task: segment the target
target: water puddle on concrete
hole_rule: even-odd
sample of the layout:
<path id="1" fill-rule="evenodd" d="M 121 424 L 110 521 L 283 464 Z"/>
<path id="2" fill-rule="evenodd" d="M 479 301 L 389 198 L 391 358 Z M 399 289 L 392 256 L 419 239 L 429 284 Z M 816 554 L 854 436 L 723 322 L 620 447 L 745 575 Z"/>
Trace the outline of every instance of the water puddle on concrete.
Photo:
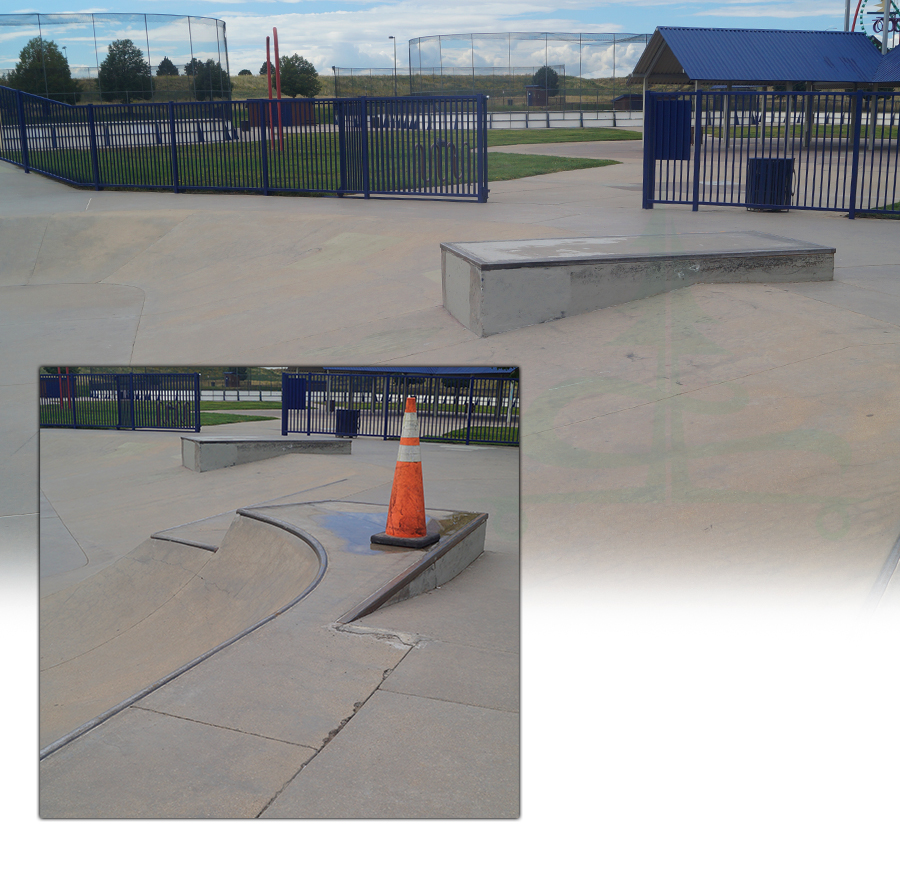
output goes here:
<path id="1" fill-rule="evenodd" d="M 387 511 L 381 512 L 352 512 L 324 513 L 316 516 L 317 522 L 345 542 L 344 551 L 359 554 L 376 554 L 392 548 L 384 545 L 374 545 L 369 541 L 373 534 L 384 533 L 387 521 Z M 438 532 L 445 537 L 467 524 L 475 515 L 471 513 L 450 513 L 438 518 L 428 515 L 426 526 L 428 533 Z"/>
<path id="2" fill-rule="evenodd" d="M 387 520 L 387 511 L 375 513 L 350 512 L 332 513 L 324 513 L 317 516 L 316 521 L 345 542 L 344 551 L 359 554 L 376 554 L 383 551 L 383 547 L 373 547 L 370 541 L 371 535 L 384 532 Z"/>

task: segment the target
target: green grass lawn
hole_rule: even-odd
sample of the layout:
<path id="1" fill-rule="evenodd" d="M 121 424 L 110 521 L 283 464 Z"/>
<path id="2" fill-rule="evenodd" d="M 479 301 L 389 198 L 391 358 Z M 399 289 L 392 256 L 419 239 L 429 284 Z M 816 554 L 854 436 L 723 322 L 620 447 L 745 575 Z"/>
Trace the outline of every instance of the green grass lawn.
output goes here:
<path id="1" fill-rule="evenodd" d="M 180 187 L 258 189 L 262 184 L 262 161 L 258 142 L 244 141 L 180 145 L 175 149 Z M 303 187 L 310 190 L 336 190 L 340 185 L 340 170 L 337 158 L 337 134 L 319 130 L 284 134 L 284 151 L 267 152 L 270 189 Z M 167 188 L 173 185 L 172 155 L 169 147 L 99 148 L 97 155 L 102 185 L 110 187 L 130 187 L 135 184 Z M 372 148 L 379 133 L 373 132 L 370 174 L 373 192 L 377 192 L 377 177 L 388 179 L 385 189 L 412 189 L 418 185 L 420 152 L 416 150 L 418 140 L 388 139 L 385 149 Z M 499 145 L 640 139 L 640 132 L 615 128 L 488 131 L 488 145 Z M 581 158 L 502 156 L 494 151 L 487 160 L 489 182 L 609 164 L 611 161 L 588 161 Z M 85 149 L 31 150 L 31 166 L 78 183 L 91 184 L 93 177 L 90 152 Z M 468 174 L 474 181 L 475 161 L 471 158 L 466 169 L 462 139 L 454 162 L 445 149 L 443 175 L 450 184 L 457 183 L 452 170 L 463 173 L 458 183 L 464 183 Z M 421 139 L 430 148 L 431 137 Z"/>
<path id="2" fill-rule="evenodd" d="M 473 426 L 470 431 L 470 438 L 475 439 L 502 441 L 503 445 L 518 446 L 519 431 L 517 427 L 507 427 L 503 426 L 489 427 Z M 466 440 L 466 428 L 459 428 L 445 433 L 440 440 L 453 442 Z"/>
<path id="3" fill-rule="evenodd" d="M 492 152 L 489 157 L 488 166 L 489 181 L 500 181 L 581 169 L 602 167 L 616 164 L 620 161 L 536 155 L 498 152 Z"/>
<path id="4" fill-rule="evenodd" d="M 249 405 L 251 409 L 261 409 L 257 402 L 201 402 L 200 427 L 246 422 L 270 420 L 278 417 L 237 414 L 226 412 L 237 409 L 236 405 Z M 110 423 L 114 425 L 118 415 L 117 402 L 103 399 L 88 401 L 81 398 L 76 406 L 77 417 L 81 428 L 110 428 Z M 193 411 L 190 402 L 185 402 L 173 407 L 162 406 L 158 413 L 153 410 L 142 409 L 137 416 L 142 422 L 150 423 L 155 419 L 157 424 L 170 424 L 174 427 L 181 423 L 192 425 Z M 72 424 L 72 410 L 64 403 L 44 404 L 40 406 L 40 423 L 67 426 Z M 279 403 L 267 402 L 274 407 L 281 408 Z M 221 410 L 223 405 L 231 405 L 225 410 Z"/>
<path id="5" fill-rule="evenodd" d="M 488 130 L 488 147 L 519 144 L 537 144 L 575 142 L 640 140 L 642 136 L 641 132 L 629 129 L 617 128 L 553 128 L 543 129 Z"/>
<path id="6" fill-rule="evenodd" d="M 280 401 L 256 401 L 244 400 L 242 401 L 200 401 L 200 407 L 201 411 L 251 410 L 262 410 L 275 409 L 280 410 L 282 405 Z"/>
<path id="7" fill-rule="evenodd" d="M 267 416 L 243 415 L 218 412 L 201 411 L 200 417 L 201 421 L 201 428 L 210 426 L 257 421 L 270 421 L 275 417 Z"/>
<path id="8" fill-rule="evenodd" d="M 857 211 L 857 217 L 870 218 L 892 219 L 895 220 L 900 219 L 900 202 L 896 202 L 889 206 L 886 206 L 884 210 L 879 212 L 867 211 Z"/>

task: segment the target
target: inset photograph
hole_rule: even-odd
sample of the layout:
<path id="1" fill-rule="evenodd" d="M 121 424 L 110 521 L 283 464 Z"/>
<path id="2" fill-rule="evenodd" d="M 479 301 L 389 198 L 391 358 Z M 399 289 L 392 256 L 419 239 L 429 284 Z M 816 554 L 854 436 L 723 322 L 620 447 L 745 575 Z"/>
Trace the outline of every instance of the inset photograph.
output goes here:
<path id="1" fill-rule="evenodd" d="M 40 369 L 40 817 L 45 818 L 517 818 L 519 809 L 519 370 L 514 367 L 224 367 L 99 368 L 54 366 Z"/>

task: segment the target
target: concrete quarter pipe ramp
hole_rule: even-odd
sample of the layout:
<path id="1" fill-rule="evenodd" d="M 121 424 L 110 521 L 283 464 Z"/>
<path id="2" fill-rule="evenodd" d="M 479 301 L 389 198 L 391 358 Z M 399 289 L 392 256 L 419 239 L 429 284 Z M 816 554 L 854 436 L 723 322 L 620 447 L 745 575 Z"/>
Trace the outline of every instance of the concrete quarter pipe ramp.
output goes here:
<path id="1" fill-rule="evenodd" d="M 60 591 L 42 600 L 40 621 L 41 743 L 44 747 L 288 604 L 316 581 L 324 567 L 316 550 L 304 539 L 246 517 L 237 515 L 216 552 L 152 538 L 106 569 L 70 589 Z"/>

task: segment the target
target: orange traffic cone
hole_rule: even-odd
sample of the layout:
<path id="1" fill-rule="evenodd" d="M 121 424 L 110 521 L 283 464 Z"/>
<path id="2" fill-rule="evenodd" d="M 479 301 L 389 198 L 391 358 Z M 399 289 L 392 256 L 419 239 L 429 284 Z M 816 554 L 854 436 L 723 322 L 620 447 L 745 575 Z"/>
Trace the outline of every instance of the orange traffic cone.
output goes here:
<path id="1" fill-rule="evenodd" d="M 436 542 L 441 534 L 427 533 L 419 435 L 415 397 L 409 396 L 407 400 L 401 434 L 399 453 L 393 483 L 385 533 L 371 535 L 371 543 L 417 548 L 424 548 Z"/>

